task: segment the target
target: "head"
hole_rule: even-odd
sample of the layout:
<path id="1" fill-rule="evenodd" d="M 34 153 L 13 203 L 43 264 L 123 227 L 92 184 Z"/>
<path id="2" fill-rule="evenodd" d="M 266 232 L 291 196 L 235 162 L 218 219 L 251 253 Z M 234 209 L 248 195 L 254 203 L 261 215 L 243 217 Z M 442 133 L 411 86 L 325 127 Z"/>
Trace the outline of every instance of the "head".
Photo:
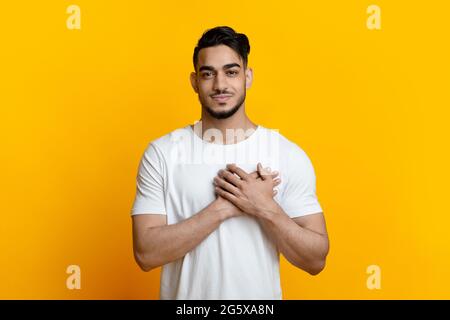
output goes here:
<path id="1" fill-rule="evenodd" d="M 250 88 L 253 78 L 252 69 L 247 67 L 250 45 L 246 35 L 235 32 L 232 28 L 223 26 L 207 30 L 199 40 L 194 52 L 193 58 L 194 70 L 196 71 L 191 73 L 190 78 L 193 89 L 197 93 L 203 109 L 207 111 L 209 115 L 216 119 L 225 119 L 230 117 L 236 113 L 244 104 L 246 95 L 246 89 Z"/>

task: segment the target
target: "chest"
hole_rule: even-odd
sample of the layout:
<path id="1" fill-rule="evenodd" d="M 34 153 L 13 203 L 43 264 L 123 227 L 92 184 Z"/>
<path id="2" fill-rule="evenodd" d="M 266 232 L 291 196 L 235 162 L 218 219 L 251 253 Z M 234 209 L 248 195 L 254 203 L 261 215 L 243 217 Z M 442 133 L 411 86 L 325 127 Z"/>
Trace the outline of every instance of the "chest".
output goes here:
<path id="1" fill-rule="evenodd" d="M 218 174 L 219 170 L 226 169 L 226 163 L 218 164 L 179 164 L 170 168 L 168 175 L 167 196 L 169 201 L 175 212 L 179 215 L 177 220 L 185 219 L 200 211 L 216 199 L 213 181 Z M 235 163 L 247 173 L 256 172 L 256 164 L 242 163 Z M 260 161 L 265 167 L 270 166 L 272 170 L 280 171 L 279 167 Z M 283 181 L 277 188 L 280 191 L 283 186 Z M 280 194 L 279 191 L 275 198 L 276 202 Z"/>

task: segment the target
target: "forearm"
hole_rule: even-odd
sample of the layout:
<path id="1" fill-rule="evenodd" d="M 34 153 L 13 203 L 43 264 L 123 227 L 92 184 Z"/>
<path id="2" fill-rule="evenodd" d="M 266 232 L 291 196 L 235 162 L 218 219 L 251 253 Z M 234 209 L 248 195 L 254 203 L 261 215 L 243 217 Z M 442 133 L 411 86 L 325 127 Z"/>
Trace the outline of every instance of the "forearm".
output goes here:
<path id="1" fill-rule="evenodd" d="M 285 257 L 289 262 L 313 275 L 318 273 L 323 269 L 328 249 L 328 240 L 327 236 L 302 227 L 293 221 L 283 210 L 278 204 L 264 210 L 259 221 L 263 228 L 276 244 L 278 249 Z"/>
<path id="2" fill-rule="evenodd" d="M 183 257 L 187 253 L 191 251 L 211 233 L 218 228 L 222 221 L 226 219 L 226 215 L 221 211 L 216 209 L 212 203 L 190 218 L 175 224 L 161 226 L 148 228 L 139 241 L 137 247 L 137 253 L 142 269 L 149 270 L 176 260 Z"/>

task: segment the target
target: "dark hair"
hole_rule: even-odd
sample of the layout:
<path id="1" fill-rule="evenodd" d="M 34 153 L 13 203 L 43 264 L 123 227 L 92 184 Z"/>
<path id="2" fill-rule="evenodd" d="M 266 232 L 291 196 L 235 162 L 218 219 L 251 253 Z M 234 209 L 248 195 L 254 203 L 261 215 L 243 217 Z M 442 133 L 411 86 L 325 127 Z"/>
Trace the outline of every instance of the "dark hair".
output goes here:
<path id="1" fill-rule="evenodd" d="M 196 70 L 198 59 L 198 54 L 201 49 L 218 45 L 225 45 L 229 47 L 235 51 L 242 59 L 244 63 L 244 68 L 247 68 L 248 56 L 250 52 L 250 46 L 248 38 L 245 34 L 240 33 L 236 33 L 233 29 L 227 26 L 220 26 L 208 30 L 204 32 L 202 36 L 198 41 L 197 45 L 194 50 L 193 58 L 194 70 Z"/>

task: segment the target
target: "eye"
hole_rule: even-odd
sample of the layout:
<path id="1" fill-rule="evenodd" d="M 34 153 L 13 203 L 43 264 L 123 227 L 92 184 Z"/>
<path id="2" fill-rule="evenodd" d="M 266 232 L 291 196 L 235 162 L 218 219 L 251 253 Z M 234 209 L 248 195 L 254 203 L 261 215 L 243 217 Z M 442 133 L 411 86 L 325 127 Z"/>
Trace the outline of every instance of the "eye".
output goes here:
<path id="1" fill-rule="evenodd" d="M 227 70 L 227 74 L 232 75 L 233 76 L 238 74 L 238 71 L 232 70 L 228 71 Z"/>
<path id="2" fill-rule="evenodd" d="M 202 78 L 208 78 L 212 76 L 213 75 L 212 72 L 204 72 L 201 74 Z"/>

